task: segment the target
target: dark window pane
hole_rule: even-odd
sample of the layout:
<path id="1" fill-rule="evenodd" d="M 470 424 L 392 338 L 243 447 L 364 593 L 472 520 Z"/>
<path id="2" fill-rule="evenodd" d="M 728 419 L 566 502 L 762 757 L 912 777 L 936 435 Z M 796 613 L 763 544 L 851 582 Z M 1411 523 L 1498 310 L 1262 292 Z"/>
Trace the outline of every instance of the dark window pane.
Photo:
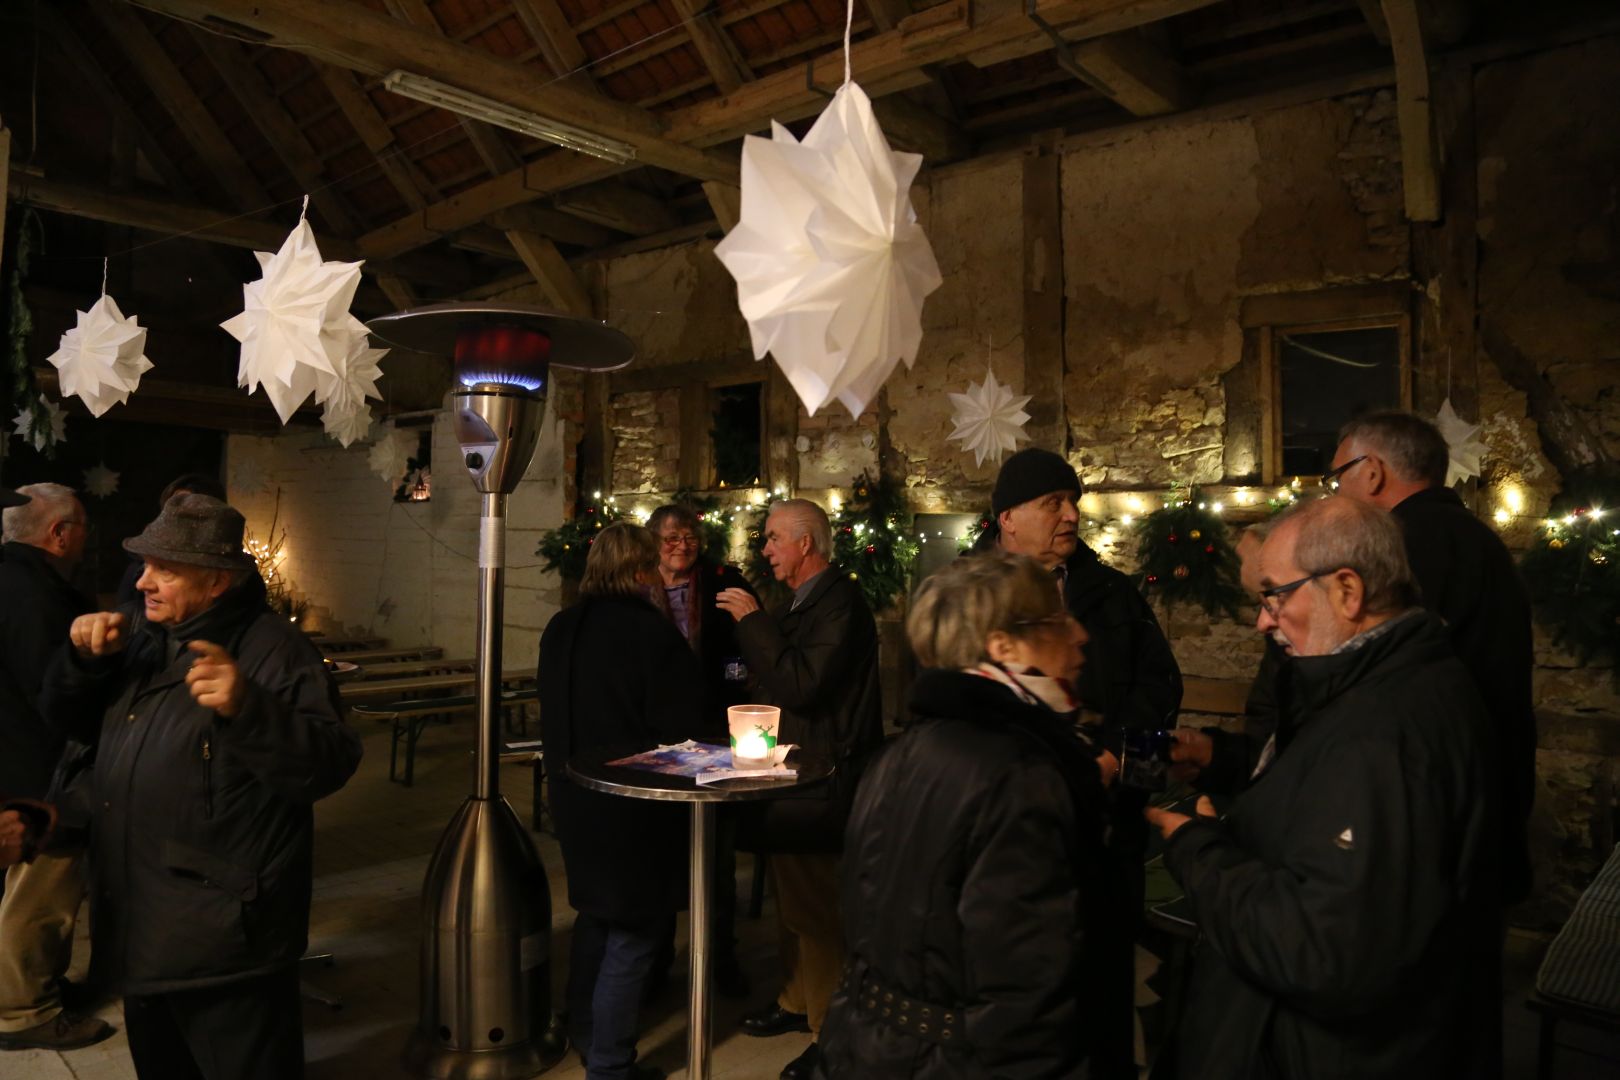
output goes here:
<path id="1" fill-rule="evenodd" d="M 712 391 L 711 402 L 714 422 L 711 432 L 716 483 L 730 487 L 754 485 L 761 474 L 761 451 L 762 431 L 761 384 L 755 383 L 723 387 Z"/>
<path id="2" fill-rule="evenodd" d="M 1282 472 L 1286 475 L 1320 475 L 1329 469 L 1339 428 L 1347 421 L 1366 412 L 1400 407 L 1400 328 L 1387 326 L 1339 331 L 1278 333 L 1278 350 L 1281 368 Z"/>

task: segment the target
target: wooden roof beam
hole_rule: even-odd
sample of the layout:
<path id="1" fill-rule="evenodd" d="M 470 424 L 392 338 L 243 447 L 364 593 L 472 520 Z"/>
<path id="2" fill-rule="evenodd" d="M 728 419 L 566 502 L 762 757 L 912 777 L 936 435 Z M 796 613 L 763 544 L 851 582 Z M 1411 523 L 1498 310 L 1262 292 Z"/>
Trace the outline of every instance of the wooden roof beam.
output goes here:
<path id="1" fill-rule="evenodd" d="M 1194 105 L 1196 96 L 1191 78 L 1182 66 L 1138 33 L 1124 32 L 1082 41 L 1067 49 L 1084 81 L 1137 117 L 1147 117 L 1182 111 Z"/>
<path id="2" fill-rule="evenodd" d="M 561 313 L 590 318 L 593 307 L 589 294 L 577 276 L 551 240 L 531 232 L 513 229 L 507 231 L 506 236 L 550 302 Z"/>
<path id="3" fill-rule="evenodd" d="M 288 226 L 218 208 L 129 193 L 112 193 L 68 182 L 56 181 L 11 169 L 9 198 L 47 211 L 171 235 L 183 234 L 198 240 L 261 251 L 277 251 L 288 235 Z M 439 285 L 441 289 L 456 289 L 468 279 L 466 266 L 425 252 L 392 259 L 368 260 L 364 268 L 368 274 L 392 273 L 414 281 Z M 324 258 L 354 260 L 363 258 L 352 240 L 324 235 L 317 237 Z"/>
<path id="4" fill-rule="evenodd" d="M 511 0 L 513 10 L 533 40 L 556 78 L 571 78 L 581 86 L 596 91 L 596 83 L 587 67 L 588 57 L 556 0 Z"/>
<path id="5" fill-rule="evenodd" d="M 872 101 L 873 110 L 885 133 L 897 147 L 920 153 L 929 164 L 940 164 L 969 156 L 973 148 L 973 140 L 954 123 L 899 93 Z"/>
<path id="6" fill-rule="evenodd" d="M 713 0 L 674 0 L 677 12 L 687 23 L 687 31 L 701 61 L 722 94 L 729 94 L 744 83 L 752 80 L 754 76 L 727 32 L 712 19 Z"/>
<path id="7" fill-rule="evenodd" d="M 376 159 L 380 168 L 409 207 L 419 210 L 427 205 L 428 198 L 438 199 L 440 194 L 398 147 L 395 135 L 351 72 L 310 61 L 347 120 Z"/>
<path id="8" fill-rule="evenodd" d="M 458 121 L 472 146 L 491 174 L 497 175 L 515 168 L 521 163 L 521 159 L 490 124 L 458 115 Z M 424 0 L 385 0 L 387 7 L 396 18 L 408 24 L 437 35 L 444 35 L 444 30 Z"/>
<path id="9" fill-rule="evenodd" d="M 310 197 L 312 203 L 329 228 L 343 236 L 352 237 L 359 231 L 353 216 L 335 188 L 328 185 L 314 149 L 278 100 L 272 96 L 251 58 L 241 45 L 222 36 L 193 29 L 191 33 L 196 44 L 291 174 Z"/>
<path id="10" fill-rule="evenodd" d="M 503 231 L 514 229 L 532 232 L 558 242 L 589 249 L 617 242 L 623 237 L 620 232 L 612 228 L 554 209 L 534 205 L 525 205 L 498 212 L 488 219 L 490 224 Z"/>
<path id="11" fill-rule="evenodd" d="M 301 51 L 376 77 L 398 69 L 426 74 L 476 94 L 634 146 L 639 162 L 701 179 L 737 180 L 737 161 L 668 139 L 659 116 L 587 91 L 539 78 L 534 70 L 438 34 L 404 24 L 349 0 L 142 0 L 150 8 L 184 19 L 222 21 L 269 36 L 271 45 Z"/>
<path id="12" fill-rule="evenodd" d="M 617 181 L 610 181 L 577 188 L 559 194 L 553 201 L 554 206 L 565 213 L 635 236 L 645 236 L 667 231 L 678 226 L 680 221 L 662 200 Z"/>
<path id="13" fill-rule="evenodd" d="M 1418 8 L 1418 0 L 1381 0 L 1395 62 L 1397 89 L 1397 119 L 1400 136 L 1405 209 L 1409 220 L 1420 222 L 1437 222 L 1441 215 L 1440 159 L 1436 141 L 1428 59 L 1423 26 Z"/>
<path id="14" fill-rule="evenodd" d="M 170 113 L 180 131 L 238 209 L 263 209 L 273 200 L 244 164 L 240 151 L 232 144 L 210 112 L 134 8 L 109 0 L 91 0 L 90 6 L 113 40 L 118 43 L 164 109 Z"/>

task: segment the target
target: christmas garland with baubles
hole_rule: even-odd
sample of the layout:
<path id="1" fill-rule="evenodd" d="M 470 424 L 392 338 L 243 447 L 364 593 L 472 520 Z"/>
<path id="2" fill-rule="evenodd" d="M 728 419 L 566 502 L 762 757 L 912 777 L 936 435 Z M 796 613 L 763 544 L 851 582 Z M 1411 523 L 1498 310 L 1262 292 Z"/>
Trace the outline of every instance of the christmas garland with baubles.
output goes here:
<path id="1" fill-rule="evenodd" d="M 1223 520 L 1191 488 L 1184 493 L 1174 490 L 1166 497 L 1163 507 L 1142 517 L 1135 526 L 1139 569 L 1134 579 L 1148 598 L 1161 597 L 1167 604 L 1194 603 L 1212 617 L 1223 613 L 1237 620 L 1246 599 L 1240 581 L 1240 564 Z"/>
<path id="2" fill-rule="evenodd" d="M 1584 663 L 1597 659 L 1608 664 L 1620 683 L 1620 479 L 1594 472 L 1573 473 L 1562 492 L 1554 501 L 1532 547 L 1521 557 L 1520 568 L 1534 605 L 1535 618 L 1550 632 L 1556 644 L 1573 652 Z"/>

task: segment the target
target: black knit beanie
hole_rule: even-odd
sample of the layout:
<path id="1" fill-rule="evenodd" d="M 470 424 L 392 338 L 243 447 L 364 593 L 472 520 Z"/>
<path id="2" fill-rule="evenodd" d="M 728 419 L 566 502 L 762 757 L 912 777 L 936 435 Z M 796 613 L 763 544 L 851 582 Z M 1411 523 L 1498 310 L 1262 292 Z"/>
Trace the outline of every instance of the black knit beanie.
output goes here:
<path id="1" fill-rule="evenodd" d="M 992 512 L 998 516 L 1008 509 L 1055 491 L 1073 491 L 1078 495 L 1084 490 L 1075 469 L 1059 454 L 1040 448 L 1028 447 L 1011 455 L 1002 465 L 992 493 Z"/>

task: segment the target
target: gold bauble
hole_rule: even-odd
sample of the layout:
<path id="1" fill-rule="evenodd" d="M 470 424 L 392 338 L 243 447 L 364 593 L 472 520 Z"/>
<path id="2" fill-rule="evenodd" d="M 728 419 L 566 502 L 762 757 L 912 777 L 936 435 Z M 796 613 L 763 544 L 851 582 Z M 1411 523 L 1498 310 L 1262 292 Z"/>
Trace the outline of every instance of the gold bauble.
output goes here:
<path id="1" fill-rule="evenodd" d="M 1201 539 L 1201 531 L 1197 529 L 1193 529 L 1189 531 L 1189 539 L 1196 540 Z"/>
<path id="2" fill-rule="evenodd" d="M 1560 538 L 1554 538 L 1549 541 L 1549 546 L 1554 550 L 1561 550 L 1565 545 L 1565 541 Z"/>

